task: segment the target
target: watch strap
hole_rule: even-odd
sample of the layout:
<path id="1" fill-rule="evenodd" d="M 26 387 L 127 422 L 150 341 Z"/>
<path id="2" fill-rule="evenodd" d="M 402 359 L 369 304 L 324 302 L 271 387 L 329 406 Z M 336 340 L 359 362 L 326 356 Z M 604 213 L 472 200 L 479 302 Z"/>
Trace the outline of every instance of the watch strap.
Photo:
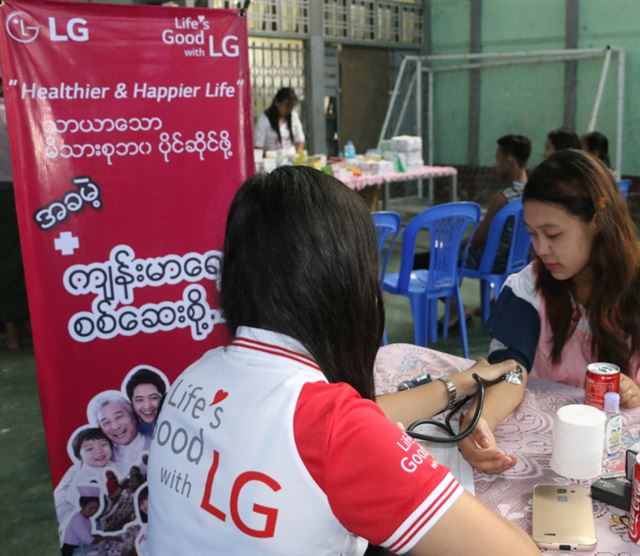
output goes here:
<path id="1" fill-rule="evenodd" d="M 441 376 L 437 379 L 442 382 L 445 386 L 447 390 L 448 398 L 448 406 L 444 409 L 448 410 L 452 409 L 456 405 L 457 399 L 457 390 L 455 385 L 451 379 L 446 375 Z"/>

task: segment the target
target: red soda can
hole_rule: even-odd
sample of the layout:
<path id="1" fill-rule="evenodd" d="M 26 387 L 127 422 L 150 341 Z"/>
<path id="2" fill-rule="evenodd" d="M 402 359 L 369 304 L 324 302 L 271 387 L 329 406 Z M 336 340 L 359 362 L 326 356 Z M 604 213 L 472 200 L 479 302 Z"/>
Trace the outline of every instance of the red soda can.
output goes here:
<path id="1" fill-rule="evenodd" d="M 636 544 L 640 544 L 640 454 L 638 454 L 633 469 L 633 476 L 629 523 L 629 527 L 628 532 L 630 540 Z"/>
<path id="2" fill-rule="evenodd" d="M 585 404 L 593 406 L 601 410 L 604 410 L 604 395 L 608 392 L 619 392 L 620 370 L 618 366 L 610 363 L 598 362 L 588 364 L 585 381 Z"/>

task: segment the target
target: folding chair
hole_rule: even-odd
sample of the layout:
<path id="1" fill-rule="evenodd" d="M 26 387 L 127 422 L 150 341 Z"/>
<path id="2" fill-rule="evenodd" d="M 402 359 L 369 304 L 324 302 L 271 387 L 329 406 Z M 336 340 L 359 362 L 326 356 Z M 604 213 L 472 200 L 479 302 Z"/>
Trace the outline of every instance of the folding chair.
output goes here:
<path id="1" fill-rule="evenodd" d="M 442 204 L 429 208 L 412 219 L 403 233 L 402 244 L 401 264 L 399 273 L 387 274 L 382 281 L 383 290 L 392 294 L 403 295 L 409 298 L 414 324 L 414 343 L 426 347 L 429 332 L 430 341 L 437 342 L 437 301 L 441 298 L 455 297 L 460 316 L 465 314 L 459 285 L 460 279 L 459 254 L 464 234 L 471 227 L 474 231 L 480 219 L 480 208 L 477 203 L 463 202 Z M 413 260 L 417 235 L 423 229 L 428 230 L 430 245 L 430 270 L 413 270 Z M 466 324 L 463 317 L 460 322 L 462 350 L 464 357 L 468 357 L 468 342 Z"/>
<path id="2" fill-rule="evenodd" d="M 522 198 L 509 202 L 499 210 L 491 222 L 481 261 L 477 269 L 463 268 L 462 277 L 480 279 L 480 296 L 483 323 L 488 320 L 490 312 L 491 295 L 496 298 L 507 277 L 511 274 L 518 272 L 528 264 L 529 260 L 530 236 L 524 224 Z M 497 268 L 495 264 L 501 237 L 508 222 L 512 222 L 512 233 L 508 256 L 503 269 Z"/>
<path id="3" fill-rule="evenodd" d="M 632 185 L 632 180 L 630 179 L 622 179 L 617 181 L 617 185 L 619 190 L 621 194 L 624 199 L 627 199 L 631 185 Z"/>
<path id="4" fill-rule="evenodd" d="M 400 230 L 401 223 L 400 214 L 392 211 L 378 211 L 372 213 L 378 241 L 378 253 L 380 265 L 380 277 L 381 285 L 384 278 L 392 250 Z M 388 336 L 385 327 L 382 340 L 382 345 L 388 345 Z"/>

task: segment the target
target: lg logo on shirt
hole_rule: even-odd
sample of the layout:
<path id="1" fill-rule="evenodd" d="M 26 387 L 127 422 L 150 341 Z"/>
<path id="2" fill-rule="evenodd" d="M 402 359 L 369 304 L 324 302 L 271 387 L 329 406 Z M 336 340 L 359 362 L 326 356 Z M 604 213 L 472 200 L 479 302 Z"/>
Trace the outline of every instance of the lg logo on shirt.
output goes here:
<path id="1" fill-rule="evenodd" d="M 249 536 L 259 538 L 269 538 L 274 536 L 278 513 L 278 509 L 256 503 L 252 505 L 254 512 L 265 516 L 264 526 L 260 529 L 251 528 L 242 520 L 238 508 L 238 502 L 242 489 L 250 482 L 260 482 L 275 492 L 281 490 L 281 485 L 272 478 L 265 474 L 257 471 L 247 471 L 239 474 L 233 483 L 229 497 L 229 510 L 233 522 L 240 531 Z M 222 521 L 226 522 L 226 514 L 211 502 L 215 476 L 220 462 L 220 453 L 214 449 L 212 465 L 209 470 L 200 507 Z"/>
<path id="2" fill-rule="evenodd" d="M 415 472 L 425 461 L 430 461 L 431 468 L 436 469 L 437 465 L 427 453 L 418 445 L 416 441 L 405 433 L 403 433 L 401 440 L 396 442 L 396 445 L 404 452 L 408 454 L 400 460 L 400 464 L 403 470 L 409 473 Z"/>

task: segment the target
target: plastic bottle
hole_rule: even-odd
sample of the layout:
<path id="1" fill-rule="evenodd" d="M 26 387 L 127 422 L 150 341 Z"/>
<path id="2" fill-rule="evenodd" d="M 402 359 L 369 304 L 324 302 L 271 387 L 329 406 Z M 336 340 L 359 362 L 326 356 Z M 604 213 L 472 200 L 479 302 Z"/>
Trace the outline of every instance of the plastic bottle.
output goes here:
<path id="1" fill-rule="evenodd" d="M 345 158 L 349 159 L 351 158 L 355 158 L 356 154 L 356 152 L 355 147 L 352 140 L 348 140 L 346 144 L 345 143 L 344 152 Z"/>
<path id="2" fill-rule="evenodd" d="M 604 409 L 606 417 L 605 426 L 605 457 L 615 456 L 620 452 L 622 435 L 622 417 L 620 411 L 620 395 L 616 392 L 607 392 L 604 397 Z"/>

